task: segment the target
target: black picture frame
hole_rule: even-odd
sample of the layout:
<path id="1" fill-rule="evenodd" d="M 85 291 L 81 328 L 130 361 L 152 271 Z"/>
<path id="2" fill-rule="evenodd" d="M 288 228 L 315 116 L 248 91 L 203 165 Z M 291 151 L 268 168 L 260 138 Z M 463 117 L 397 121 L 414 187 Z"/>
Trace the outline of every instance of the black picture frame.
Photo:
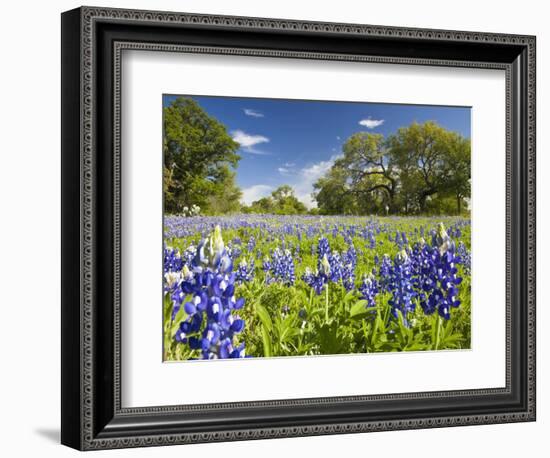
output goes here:
<path id="1" fill-rule="evenodd" d="M 62 13 L 62 444 L 83 450 L 406 429 L 528 421 L 535 421 L 535 37 L 531 36 L 238 17 L 83 7 Z M 454 67 L 497 68 L 506 71 L 506 285 L 506 388 L 288 400 L 135 408 L 121 408 L 120 357 L 120 236 L 120 54 L 125 49 L 137 49 L 328 60 L 345 60 Z"/>

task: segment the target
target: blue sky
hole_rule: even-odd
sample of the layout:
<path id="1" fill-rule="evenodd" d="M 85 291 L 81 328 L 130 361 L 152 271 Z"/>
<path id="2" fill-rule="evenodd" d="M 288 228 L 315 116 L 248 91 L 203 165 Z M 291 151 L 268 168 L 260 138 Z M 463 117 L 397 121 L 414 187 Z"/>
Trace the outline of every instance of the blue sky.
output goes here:
<path id="1" fill-rule="evenodd" d="M 329 170 L 335 158 L 341 154 L 341 148 L 348 137 L 357 132 L 367 132 L 380 133 L 386 136 L 393 133 L 399 128 L 416 122 L 434 121 L 446 128 L 470 138 L 470 107 L 460 107 L 344 102 L 310 101 L 279 99 L 203 96 L 186 96 L 194 99 L 209 114 L 224 124 L 233 138 L 241 144 L 239 152 L 242 158 L 237 169 L 237 182 L 243 191 L 243 202 L 247 204 L 269 194 L 280 185 L 288 184 L 294 187 L 297 197 L 309 207 L 316 206 L 311 197 L 313 183 Z M 164 95 L 163 106 L 167 105 L 178 96 Z"/>

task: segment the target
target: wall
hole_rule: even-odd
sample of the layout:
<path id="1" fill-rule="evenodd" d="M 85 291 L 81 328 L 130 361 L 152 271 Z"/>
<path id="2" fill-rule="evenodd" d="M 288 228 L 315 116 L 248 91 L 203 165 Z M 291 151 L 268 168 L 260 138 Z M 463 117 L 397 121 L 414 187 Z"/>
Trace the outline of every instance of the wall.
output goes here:
<path id="1" fill-rule="evenodd" d="M 57 444 L 59 438 L 60 226 L 60 12 L 78 6 L 78 2 L 65 0 L 54 2 L 11 2 L 2 6 L 0 92 L 0 110 L 2 125 L 0 137 L 0 234 L 0 344 L 2 359 L 0 386 L 0 417 L 2 436 L 0 447 L 5 456 L 29 455 L 36 451 L 42 456 L 68 456 L 76 453 Z M 99 1 L 95 4 L 106 6 L 315 20 L 527 34 L 538 36 L 538 177 L 539 214 L 538 263 L 539 292 L 538 387 L 549 384 L 549 364 L 550 336 L 541 324 L 550 319 L 544 298 L 545 282 L 550 272 L 545 259 L 549 254 L 544 230 L 549 222 L 546 199 L 549 189 L 549 138 L 544 128 L 550 122 L 548 82 L 550 74 L 548 53 L 550 34 L 543 10 L 544 3 L 536 0 L 487 2 L 464 0 L 459 3 L 421 0 L 414 2 L 295 1 L 283 0 L 269 2 L 208 0 L 169 1 L 133 0 Z M 332 456 L 344 453 L 360 455 L 423 457 L 435 456 L 462 457 L 489 450 L 492 456 L 509 457 L 529 452 L 539 456 L 535 449 L 543 447 L 543 435 L 550 428 L 550 401 L 545 389 L 538 393 L 538 422 L 534 423 L 293 439 L 105 452 L 110 456 L 176 456 L 196 454 L 248 457 L 259 456 L 299 455 Z"/>

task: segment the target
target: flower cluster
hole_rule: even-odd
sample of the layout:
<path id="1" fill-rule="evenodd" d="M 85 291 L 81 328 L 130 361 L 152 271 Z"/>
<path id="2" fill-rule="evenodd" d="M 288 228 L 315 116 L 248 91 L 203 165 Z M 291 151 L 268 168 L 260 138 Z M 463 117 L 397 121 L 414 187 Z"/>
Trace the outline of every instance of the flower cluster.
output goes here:
<path id="1" fill-rule="evenodd" d="M 293 257 L 289 249 L 282 250 L 278 248 L 273 251 L 271 261 L 267 256 L 264 260 L 262 268 L 266 273 L 266 283 L 280 282 L 286 285 L 293 285 L 296 279 L 295 274 L 295 267 Z"/>
<path id="2" fill-rule="evenodd" d="M 376 247 L 376 240 L 374 234 L 371 232 L 368 233 L 369 243 L 369 248 L 371 249 L 375 249 Z"/>
<path id="3" fill-rule="evenodd" d="M 236 275 L 233 271 L 233 262 L 224 245 L 220 227 L 216 226 L 212 234 L 201 241 L 196 250 L 196 254 L 189 267 L 185 263 L 175 279 L 174 271 L 165 271 L 165 289 L 170 295 L 173 305 L 172 320 L 183 305 L 186 316 L 179 326 L 174 337 L 177 342 L 188 345 L 192 350 L 199 350 L 203 359 L 236 358 L 245 357 L 244 344 L 237 345 L 233 338 L 244 329 L 245 322 L 233 313 L 244 306 L 244 298 L 236 299 L 234 294 Z M 167 265 L 165 255 L 165 270 Z"/>
<path id="4" fill-rule="evenodd" d="M 321 263 L 325 255 L 328 257 L 330 254 L 330 246 L 328 241 L 326 237 L 321 237 L 318 241 L 317 248 L 318 266 L 318 270 L 321 270 Z"/>
<path id="5" fill-rule="evenodd" d="M 328 283 L 328 278 L 330 274 L 330 265 L 328 259 L 326 255 L 324 255 L 323 260 L 322 269 L 314 272 L 308 267 L 306 267 L 305 272 L 302 276 L 302 280 L 309 286 L 314 290 L 317 295 L 321 294 L 325 285 Z"/>
<path id="6" fill-rule="evenodd" d="M 398 311 L 401 312 L 405 325 L 408 325 L 407 316 L 409 313 L 414 312 L 416 303 L 413 301 L 417 293 L 413 290 L 412 271 L 412 264 L 406 250 L 403 249 L 395 256 L 393 264 L 389 266 L 389 270 L 387 280 L 385 285 L 386 289 L 392 296 L 388 303 L 391 307 L 391 314 L 397 319 L 399 315 Z M 384 261 L 382 267 L 384 267 Z"/>
<path id="7" fill-rule="evenodd" d="M 364 277 L 361 286 L 358 288 L 361 294 L 361 298 L 367 301 L 366 308 L 371 308 L 376 306 L 376 302 L 375 298 L 379 291 L 379 284 L 374 275 L 371 274 Z"/>
<path id="8" fill-rule="evenodd" d="M 327 257 L 329 265 L 329 270 L 328 275 L 331 282 L 336 283 L 342 280 L 344 273 L 344 264 L 341 256 L 338 251 L 329 252 Z"/>
<path id="9" fill-rule="evenodd" d="M 182 215 L 186 217 L 190 217 L 197 216 L 200 214 L 200 210 L 201 210 L 199 206 L 194 204 L 190 207 L 186 206 L 183 207 Z"/>
<path id="10" fill-rule="evenodd" d="M 254 273 L 255 263 L 252 257 L 248 263 L 244 257 L 239 263 L 235 273 L 235 278 L 238 283 L 248 282 L 252 281 L 254 277 Z"/>
<path id="11" fill-rule="evenodd" d="M 420 275 L 420 282 L 423 293 L 420 298 L 420 304 L 427 315 L 432 314 L 437 310 L 440 316 L 447 320 L 450 318 L 451 307 L 457 308 L 460 304 L 458 286 L 462 282 L 462 278 L 458 276 L 457 264 L 461 262 L 461 258 L 455 252 L 455 244 L 446 232 L 443 224 L 440 224 L 437 231 L 433 236 L 433 244 L 431 248 L 426 245 L 422 248 L 423 257 Z"/>
<path id="12" fill-rule="evenodd" d="M 344 268 L 343 266 L 342 280 L 343 284 L 347 291 L 352 291 L 355 287 L 355 271 L 357 264 L 357 252 L 354 247 L 352 243 L 350 243 L 347 251 L 344 253 L 343 260 Z"/>
<path id="13" fill-rule="evenodd" d="M 382 291 L 390 293 L 392 297 L 388 300 L 392 316 L 397 319 L 401 313 L 405 325 L 409 327 L 408 315 L 414 312 L 418 302 L 425 314 L 429 315 L 437 311 L 442 318 L 449 319 L 451 307 L 459 307 L 458 286 L 462 280 L 457 274 L 457 264 L 463 262 L 461 255 L 455 253 L 455 245 L 441 223 L 437 230 L 432 231 L 432 246 L 425 243 L 423 239 L 412 248 L 402 248 L 393 259 L 386 255 L 380 260 L 376 255 L 375 263 L 378 267 L 378 280 L 372 275 L 365 276 L 359 290 L 363 299 L 367 300 L 367 307 L 374 307 L 378 292 Z M 331 252 L 327 239 L 321 238 L 318 243 L 317 252 L 319 256 L 317 271 L 314 273 L 308 268 L 302 278 L 319 295 L 327 282 L 337 282 L 341 280 L 348 291 L 353 288 L 353 274 L 356 256 L 355 250 L 351 246 L 342 258 L 335 252 Z M 403 232 L 396 232 L 394 240 L 401 247 L 408 242 L 407 235 Z M 465 257 L 468 253 L 464 246 L 460 244 L 459 249 Z"/>
<path id="14" fill-rule="evenodd" d="M 461 263 L 463 267 L 465 275 L 470 275 L 471 273 L 471 252 L 468 250 L 463 242 L 460 242 L 457 247 L 457 254 L 461 259 Z"/>
<path id="15" fill-rule="evenodd" d="M 357 253 L 352 244 L 342 256 L 336 251 L 332 251 L 326 238 L 322 237 L 318 240 L 317 251 L 317 270 L 314 272 L 308 267 L 302 277 L 303 281 L 315 290 L 316 294 L 320 294 L 324 286 L 330 282 L 337 283 L 341 282 L 348 291 L 355 289 L 355 270 L 357 262 Z"/>
<path id="16" fill-rule="evenodd" d="M 379 289 L 392 294 L 388 303 L 391 307 L 392 314 L 396 319 L 400 312 L 403 317 L 405 325 L 409 325 L 407 318 L 408 314 L 413 313 L 418 302 L 426 315 L 431 315 L 437 310 L 440 316 L 446 320 L 450 319 L 451 308 L 460 306 L 458 286 L 462 280 L 458 275 L 457 264 L 463 262 L 461 256 L 455 253 L 455 244 L 445 230 L 444 225 L 440 224 L 437 230 L 431 231 L 432 239 L 431 247 L 422 239 L 411 248 L 403 249 L 392 259 L 385 254 L 381 262 L 377 258 L 375 262 L 379 267 Z M 407 239 L 405 233 L 397 233 L 394 240 L 401 246 Z M 377 291 L 369 295 L 365 294 L 372 291 L 363 287 L 362 295 L 365 299 L 373 301 Z"/>
<path id="17" fill-rule="evenodd" d="M 253 252 L 256 246 L 256 238 L 255 240 L 254 236 L 250 236 L 249 240 L 247 244 L 247 250 L 251 253 Z"/>
<path id="18" fill-rule="evenodd" d="M 226 249 L 226 254 L 234 261 L 238 258 L 239 258 L 242 253 L 242 249 L 240 244 L 240 240 L 236 239 L 232 242 L 228 242 Z"/>
<path id="19" fill-rule="evenodd" d="M 173 248 L 164 246 L 164 273 L 172 272 L 176 272 L 180 271 L 183 267 L 183 261 L 180 255 L 179 251 Z"/>

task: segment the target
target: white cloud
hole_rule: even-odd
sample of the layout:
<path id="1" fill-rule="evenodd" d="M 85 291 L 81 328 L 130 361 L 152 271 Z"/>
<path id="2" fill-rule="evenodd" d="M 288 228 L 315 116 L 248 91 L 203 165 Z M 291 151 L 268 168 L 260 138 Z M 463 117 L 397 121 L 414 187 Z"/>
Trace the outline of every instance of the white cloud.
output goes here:
<path id="1" fill-rule="evenodd" d="M 313 186 L 316 181 L 327 173 L 333 165 L 335 160 L 341 157 L 341 155 L 334 155 L 328 159 L 317 162 L 300 169 L 291 170 L 295 163 L 286 162 L 283 167 L 278 167 L 276 171 L 290 179 L 284 182 L 289 185 L 294 189 L 296 197 L 310 209 L 317 206 L 316 201 L 312 199 Z M 242 203 L 249 205 L 253 202 L 270 195 L 275 188 L 274 186 L 259 184 L 241 190 L 243 193 L 241 200 Z"/>
<path id="2" fill-rule="evenodd" d="M 312 199 L 311 195 L 313 191 L 313 186 L 316 181 L 327 173 L 334 163 L 334 161 L 340 157 L 340 155 L 333 155 L 330 159 L 318 162 L 301 169 L 298 174 L 298 178 L 297 182 L 293 184 L 297 198 L 305 204 L 309 208 L 313 208 L 317 206 L 316 201 Z"/>
<path id="3" fill-rule="evenodd" d="M 282 166 L 278 167 L 277 170 L 281 175 L 292 175 L 296 174 L 296 170 L 295 168 L 296 164 L 293 162 L 285 162 Z"/>
<path id="4" fill-rule="evenodd" d="M 270 141 L 267 137 L 260 135 L 252 135 L 245 132 L 241 130 L 235 130 L 231 132 L 233 140 L 240 144 L 241 147 L 246 151 L 253 154 L 264 155 L 270 154 L 269 153 L 258 150 L 253 147 L 258 144 L 267 143 Z"/>
<path id="5" fill-rule="evenodd" d="M 242 192 L 241 202 L 247 205 L 249 205 L 253 202 L 265 197 L 269 196 L 274 189 L 272 186 L 260 184 L 258 185 L 254 185 L 250 187 L 243 189 Z"/>
<path id="6" fill-rule="evenodd" d="M 266 151 L 260 150 L 253 148 L 249 147 L 251 148 L 245 148 L 245 151 L 251 154 L 263 156 L 267 156 L 272 154 Z"/>
<path id="7" fill-rule="evenodd" d="M 340 136 L 336 136 L 337 141 L 338 140 L 341 140 L 341 137 Z"/>
<path id="8" fill-rule="evenodd" d="M 241 130 L 236 130 L 232 132 L 233 140 L 237 142 L 244 148 L 248 148 L 254 146 L 258 144 L 270 142 L 267 137 L 260 135 L 252 135 L 248 134 Z"/>
<path id="9" fill-rule="evenodd" d="M 309 182 L 315 181 L 319 178 L 326 174 L 330 169 L 334 163 L 334 161 L 340 156 L 332 156 L 330 159 L 312 164 L 311 166 L 301 169 L 300 173 L 305 180 Z"/>
<path id="10" fill-rule="evenodd" d="M 360 120 L 359 123 L 361 125 L 368 128 L 369 129 L 373 129 L 377 127 L 378 127 L 384 123 L 383 119 L 378 120 L 369 118 L 368 116 L 368 118 Z"/>
<path id="11" fill-rule="evenodd" d="M 243 110 L 245 114 L 246 115 L 251 117 L 262 118 L 264 117 L 264 114 L 260 112 L 253 109 L 246 108 Z"/>

